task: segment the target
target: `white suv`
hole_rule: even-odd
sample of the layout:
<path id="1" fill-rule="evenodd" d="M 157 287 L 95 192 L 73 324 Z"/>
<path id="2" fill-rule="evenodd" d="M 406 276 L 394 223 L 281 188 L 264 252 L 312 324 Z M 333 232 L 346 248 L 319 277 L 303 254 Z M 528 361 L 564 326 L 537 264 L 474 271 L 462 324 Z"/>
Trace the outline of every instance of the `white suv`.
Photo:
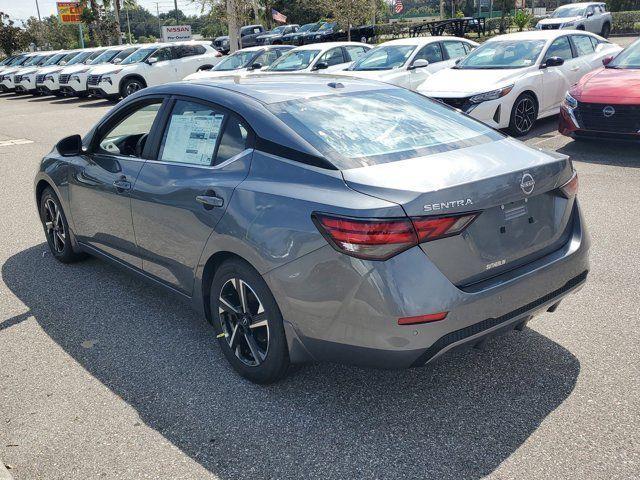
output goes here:
<path id="1" fill-rule="evenodd" d="M 93 68 L 99 65 L 107 65 L 111 66 L 119 64 L 141 47 L 134 45 L 122 45 L 107 49 L 94 58 L 89 62 L 85 62 L 81 64 L 66 67 L 60 72 L 59 77 L 60 91 L 63 95 L 83 97 L 88 96 L 87 83 L 88 72 Z"/>
<path id="2" fill-rule="evenodd" d="M 74 57 L 67 61 L 61 61 L 57 68 L 53 68 L 37 72 L 36 79 L 36 86 L 39 93 L 49 95 L 53 94 L 58 96 L 62 94 L 60 90 L 60 77 L 64 72 L 84 67 L 103 52 L 106 50 L 103 46 L 98 48 L 90 48 L 79 51 Z"/>
<path id="3" fill-rule="evenodd" d="M 46 75 L 47 74 L 59 71 L 70 60 L 80 53 L 79 49 L 72 51 L 63 51 L 54 55 L 41 66 L 35 69 L 21 72 L 19 80 L 15 79 L 15 86 L 16 92 L 23 93 L 30 93 L 35 94 L 40 92 L 37 86 L 38 83 L 42 84 Z"/>
<path id="4" fill-rule="evenodd" d="M 13 79 L 13 87 L 16 93 L 36 92 L 35 79 L 36 72 L 41 68 L 57 63 L 64 57 L 66 53 L 58 51 L 56 52 L 42 52 L 31 61 L 25 64 L 24 67 L 14 72 Z"/>
<path id="5" fill-rule="evenodd" d="M 589 3 L 575 3 L 562 6 L 556 9 L 548 18 L 540 20 L 536 25 L 536 29 L 546 30 L 549 29 L 572 29 L 583 30 L 600 35 L 605 38 L 609 36 L 612 24 L 612 14 L 606 11 L 606 4 L 603 2 L 591 2 Z"/>
<path id="6" fill-rule="evenodd" d="M 38 61 L 42 61 L 45 56 L 40 53 L 30 53 L 6 66 L 0 71 L 0 92 L 3 93 L 13 91 L 15 87 L 14 82 L 14 76 L 17 71 L 30 65 L 36 64 Z"/>
<path id="7" fill-rule="evenodd" d="M 153 44 L 142 47 L 123 61 L 118 66 L 110 65 L 100 66 L 90 70 L 87 82 L 88 90 L 91 95 L 105 98 L 116 99 L 120 97 L 126 97 L 148 86 L 152 86 L 181 80 L 186 76 L 199 70 L 205 70 L 211 68 L 219 62 L 222 55 L 211 46 L 210 42 L 189 42 L 164 43 Z"/>

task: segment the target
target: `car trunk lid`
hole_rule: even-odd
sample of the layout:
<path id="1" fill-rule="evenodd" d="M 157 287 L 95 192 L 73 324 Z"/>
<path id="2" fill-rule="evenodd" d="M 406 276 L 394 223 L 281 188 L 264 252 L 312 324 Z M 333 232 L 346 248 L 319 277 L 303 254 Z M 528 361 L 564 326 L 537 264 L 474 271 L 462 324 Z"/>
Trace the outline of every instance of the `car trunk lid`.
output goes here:
<path id="1" fill-rule="evenodd" d="M 478 218 L 461 234 L 420 244 L 421 249 L 455 285 L 464 286 L 477 282 L 534 260 L 558 248 L 567 241 L 573 201 L 563 196 L 558 188 L 571 178 L 573 170 L 568 157 L 535 151 L 509 138 L 500 141 L 423 157 L 342 171 L 347 186 L 359 192 L 400 204 L 410 218 L 468 212 L 479 212 Z"/>

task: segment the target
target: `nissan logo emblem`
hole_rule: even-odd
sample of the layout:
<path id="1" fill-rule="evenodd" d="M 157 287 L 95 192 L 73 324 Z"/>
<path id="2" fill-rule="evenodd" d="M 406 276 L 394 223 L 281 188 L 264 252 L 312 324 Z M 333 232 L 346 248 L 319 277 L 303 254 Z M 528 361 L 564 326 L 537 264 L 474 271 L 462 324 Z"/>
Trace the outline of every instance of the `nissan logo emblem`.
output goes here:
<path id="1" fill-rule="evenodd" d="M 525 173 L 522 177 L 520 184 L 522 190 L 526 195 L 530 195 L 533 191 L 534 189 L 535 183 L 534 179 L 531 174 L 527 173 Z"/>
<path id="2" fill-rule="evenodd" d="M 604 117 L 608 118 L 612 116 L 616 113 L 614 107 L 610 106 L 605 106 L 602 111 L 604 116 Z"/>

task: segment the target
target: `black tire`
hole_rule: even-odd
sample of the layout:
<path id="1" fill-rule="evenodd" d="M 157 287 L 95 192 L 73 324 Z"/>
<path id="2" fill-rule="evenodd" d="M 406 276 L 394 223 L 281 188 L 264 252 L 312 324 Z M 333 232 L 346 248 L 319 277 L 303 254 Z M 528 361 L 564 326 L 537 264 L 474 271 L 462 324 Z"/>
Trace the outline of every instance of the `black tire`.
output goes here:
<path id="1" fill-rule="evenodd" d="M 510 134 L 515 137 L 520 137 L 529 133 L 534 126 L 537 119 L 538 109 L 537 101 L 533 95 L 525 92 L 518 97 L 514 103 L 510 116 L 510 121 L 508 129 Z"/>
<path id="2" fill-rule="evenodd" d="M 72 263 L 81 260 L 87 256 L 83 253 L 74 251 L 71 239 L 71 234 L 65 213 L 57 196 L 51 188 L 47 187 L 42 194 L 39 207 L 41 220 L 50 250 L 55 259 L 63 263 Z"/>
<path id="3" fill-rule="evenodd" d="M 577 27 L 576 30 L 585 31 L 585 26 L 583 25 L 581 25 Z"/>
<path id="4" fill-rule="evenodd" d="M 607 21 L 603 26 L 601 33 L 601 36 L 604 38 L 608 38 L 610 34 L 611 28 L 611 26 Z"/>
<path id="5" fill-rule="evenodd" d="M 138 78 L 130 78 L 125 80 L 122 84 L 120 91 L 120 95 L 125 98 L 142 89 L 146 88 L 146 83 L 142 80 Z"/>
<path id="6" fill-rule="evenodd" d="M 222 263 L 216 271 L 211 285 L 210 296 L 211 319 L 222 350 L 226 358 L 240 375 L 253 382 L 261 384 L 273 383 L 286 376 L 290 363 L 282 316 L 274 297 L 263 278 L 247 263 L 239 259 L 231 259 Z M 244 291 L 245 302 L 242 302 L 238 291 Z"/>

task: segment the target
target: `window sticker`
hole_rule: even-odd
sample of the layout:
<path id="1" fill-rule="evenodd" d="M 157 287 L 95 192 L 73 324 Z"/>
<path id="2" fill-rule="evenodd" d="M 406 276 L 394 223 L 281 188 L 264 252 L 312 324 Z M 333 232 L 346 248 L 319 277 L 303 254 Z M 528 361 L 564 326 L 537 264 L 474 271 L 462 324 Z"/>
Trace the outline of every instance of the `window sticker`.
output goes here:
<path id="1" fill-rule="evenodd" d="M 222 113 L 208 116 L 194 115 L 178 115 L 172 116 L 163 151 L 161 160 L 198 165 L 210 165 L 212 160 L 223 117 Z"/>

